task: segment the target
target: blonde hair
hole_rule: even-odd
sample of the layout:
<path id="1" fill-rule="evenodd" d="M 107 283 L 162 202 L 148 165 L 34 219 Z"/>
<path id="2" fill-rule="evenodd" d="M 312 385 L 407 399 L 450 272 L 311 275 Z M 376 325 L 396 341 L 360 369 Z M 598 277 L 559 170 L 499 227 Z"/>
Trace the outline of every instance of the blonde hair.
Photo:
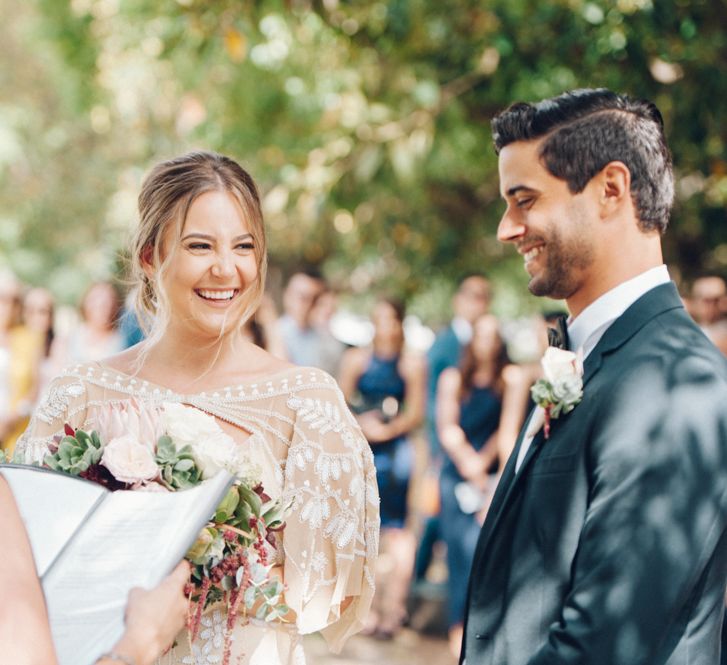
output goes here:
<path id="1" fill-rule="evenodd" d="M 189 209 L 195 199 L 206 192 L 221 191 L 231 193 L 240 204 L 253 237 L 254 253 L 257 265 L 257 278 L 245 290 L 247 305 L 236 325 L 240 330 L 257 309 L 263 296 L 267 266 L 267 249 L 263 217 L 257 187 L 250 174 L 232 159 L 216 153 L 197 151 L 157 164 L 145 178 L 138 199 L 139 224 L 132 240 L 130 276 L 135 291 L 134 304 L 140 324 L 148 339 L 147 350 L 161 338 L 169 323 L 171 314 L 168 298 L 163 287 L 163 277 L 176 250 L 174 245 L 165 253 L 162 244 L 168 229 L 174 228 L 178 239 L 181 235 Z M 145 272 L 145 263 L 154 267 L 151 277 Z"/>

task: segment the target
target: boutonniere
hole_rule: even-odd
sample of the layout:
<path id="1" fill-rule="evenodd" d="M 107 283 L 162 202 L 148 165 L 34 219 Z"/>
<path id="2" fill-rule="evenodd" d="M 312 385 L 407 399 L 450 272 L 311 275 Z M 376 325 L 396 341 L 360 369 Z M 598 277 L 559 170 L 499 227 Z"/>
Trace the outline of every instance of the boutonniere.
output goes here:
<path id="1" fill-rule="evenodd" d="M 544 377 L 535 382 L 531 389 L 532 398 L 539 407 L 528 430 L 528 435 L 534 435 L 543 426 L 545 438 L 549 438 L 551 420 L 568 413 L 581 401 L 583 394 L 583 365 L 582 352 L 575 353 L 550 346 L 546 351 L 541 361 L 544 373 Z"/>

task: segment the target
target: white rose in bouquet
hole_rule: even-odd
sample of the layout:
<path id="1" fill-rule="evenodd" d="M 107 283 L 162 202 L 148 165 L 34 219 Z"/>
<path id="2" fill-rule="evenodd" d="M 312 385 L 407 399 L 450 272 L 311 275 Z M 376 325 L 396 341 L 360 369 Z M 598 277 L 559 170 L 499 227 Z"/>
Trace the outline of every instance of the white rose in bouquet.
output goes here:
<path id="1" fill-rule="evenodd" d="M 193 446 L 199 442 L 224 433 L 214 418 L 198 409 L 175 403 L 165 402 L 162 417 L 163 428 L 172 439 L 177 447 L 188 445 Z"/>
<path id="2" fill-rule="evenodd" d="M 152 479 L 158 475 L 159 469 L 154 459 L 153 454 L 147 445 L 141 443 L 130 435 L 124 435 L 113 439 L 104 447 L 101 462 L 117 480 L 127 483 L 136 483 Z"/>
<path id="3" fill-rule="evenodd" d="M 233 439 L 223 431 L 219 431 L 216 435 L 200 440 L 192 445 L 193 455 L 204 480 L 212 477 L 221 470 L 225 469 L 234 474 L 236 470 L 237 446 Z"/>
<path id="4" fill-rule="evenodd" d="M 241 465 L 239 448 L 233 439 L 225 433 L 213 417 L 197 409 L 174 403 L 165 403 L 163 419 L 166 432 L 178 447 L 189 445 L 196 463 L 202 474 L 203 479 L 210 478 L 223 468 L 240 477 L 244 474 L 244 469 Z"/>

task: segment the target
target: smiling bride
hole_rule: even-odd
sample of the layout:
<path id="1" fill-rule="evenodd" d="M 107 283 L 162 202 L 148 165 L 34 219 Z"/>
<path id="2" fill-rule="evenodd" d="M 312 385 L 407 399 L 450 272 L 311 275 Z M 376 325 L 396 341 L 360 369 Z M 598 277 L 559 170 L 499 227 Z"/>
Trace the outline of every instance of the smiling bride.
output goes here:
<path id="1" fill-rule="evenodd" d="M 332 377 L 318 369 L 293 366 L 247 341 L 240 330 L 255 311 L 263 294 L 267 260 L 265 232 L 257 188 L 250 175 L 233 160 L 215 153 L 197 152 L 158 164 L 145 179 L 139 198 L 140 221 L 132 249 L 132 271 L 137 286 L 137 314 L 148 326 L 147 340 L 116 356 L 71 368 L 53 381 L 18 446 L 25 462 L 41 462 L 54 438 L 63 434 L 65 424 L 86 430 L 101 429 L 112 411 L 138 410 L 161 417 L 164 403 L 185 404 L 209 416 L 261 469 L 266 493 L 292 502 L 274 570 L 282 579 L 289 613 L 279 622 L 238 621 L 233 632 L 232 661 L 253 665 L 299 665 L 305 661 L 300 636 L 320 630 L 333 650 L 339 650 L 346 639 L 362 627 L 373 596 L 373 569 L 378 546 L 378 495 L 370 450 Z M 178 637 L 177 645 L 159 661 L 162 665 L 205 665 L 221 662 L 226 617 L 224 605 L 212 606 L 202 619 L 200 635 L 191 646 L 185 634 Z"/>

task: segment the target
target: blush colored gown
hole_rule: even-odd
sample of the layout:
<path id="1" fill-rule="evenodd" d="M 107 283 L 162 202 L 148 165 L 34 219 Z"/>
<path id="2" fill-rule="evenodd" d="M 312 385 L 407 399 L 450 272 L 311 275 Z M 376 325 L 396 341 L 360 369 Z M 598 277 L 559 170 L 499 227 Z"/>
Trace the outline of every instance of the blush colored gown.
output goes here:
<path id="1" fill-rule="evenodd" d="M 282 496 L 293 501 L 282 539 L 281 561 L 286 588 L 285 601 L 298 616 L 295 624 L 252 622 L 234 627 L 231 663 L 250 665 L 301 665 L 306 663 L 300 636 L 320 630 L 332 650 L 338 651 L 348 637 L 362 628 L 374 593 L 373 571 L 378 549 L 379 503 L 372 455 L 333 378 L 319 369 L 296 367 L 253 381 L 187 396 L 119 372 L 95 362 L 72 367 L 51 383 L 18 447 L 26 464 L 41 461 L 54 437 L 63 434 L 64 423 L 86 430 L 97 428 L 98 415 L 109 406 L 122 408 L 130 402 L 157 410 L 165 402 L 177 402 L 194 407 L 238 428 L 247 438 L 239 443 L 262 470 L 264 489 L 272 498 Z M 178 636 L 176 646 L 158 661 L 160 665 L 212 665 L 221 663 L 226 612 L 220 604 L 205 612 L 197 641 L 190 647 L 185 631 Z M 342 612 L 341 601 L 350 596 L 355 600 Z"/>

